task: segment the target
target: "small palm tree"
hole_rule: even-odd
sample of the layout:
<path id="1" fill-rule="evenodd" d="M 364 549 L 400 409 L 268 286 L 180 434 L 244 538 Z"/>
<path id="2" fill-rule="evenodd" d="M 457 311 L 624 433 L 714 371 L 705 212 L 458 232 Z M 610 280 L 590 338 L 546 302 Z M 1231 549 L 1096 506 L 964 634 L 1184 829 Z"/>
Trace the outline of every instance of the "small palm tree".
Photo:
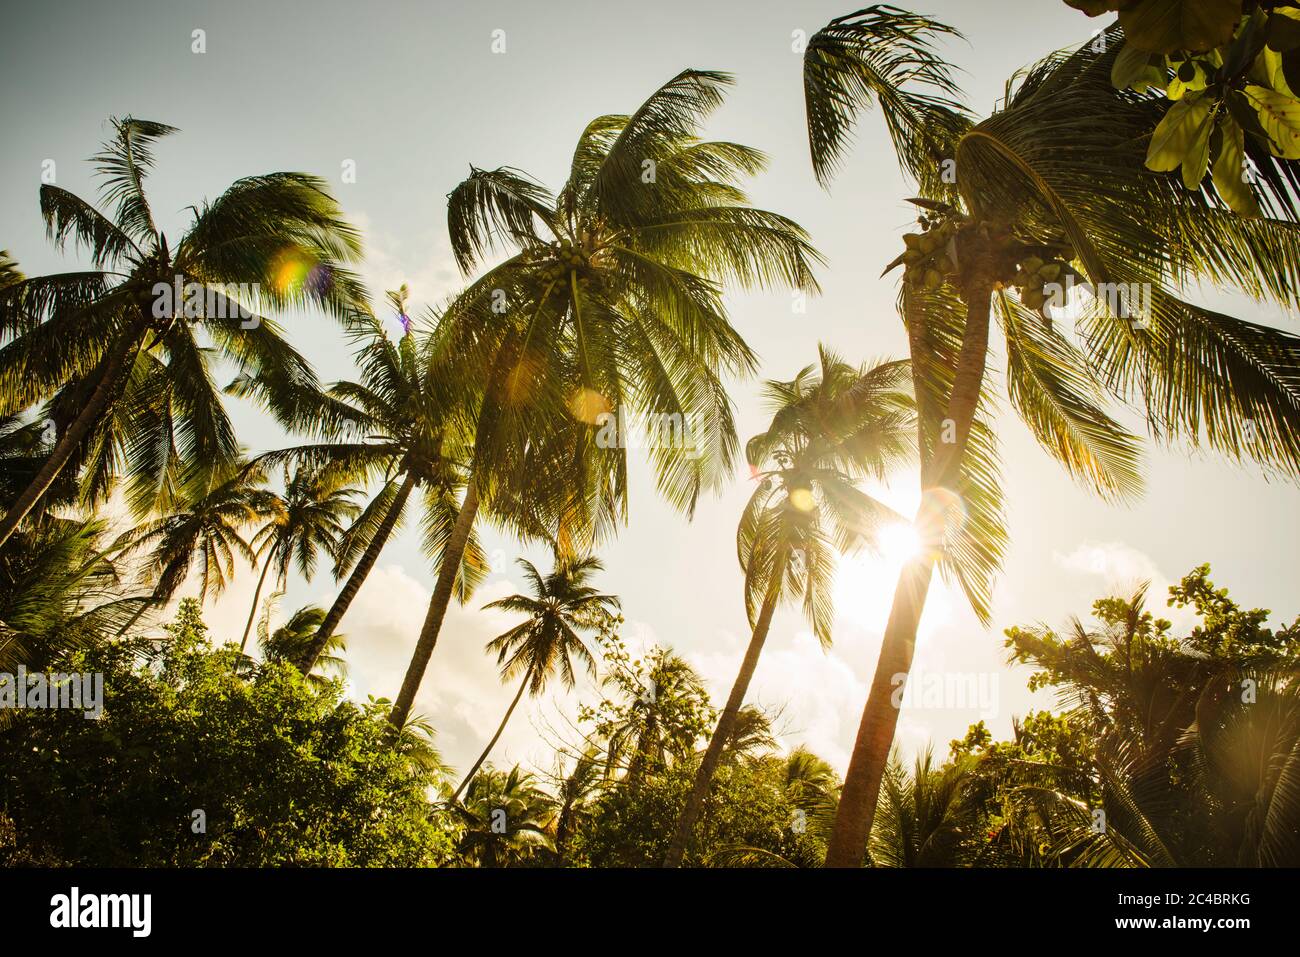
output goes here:
<path id="1" fill-rule="evenodd" d="M 471 408 L 476 434 L 460 521 L 453 530 L 415 650 L 394 706 L 395 725 L 410 710 L 442 626 L 465 545 L 481 499 L 498 510 L 530 482 L 529 503 L 560 548 L 588 549 L 627 518 L 627 442 L 600 437 L 606 414 L 659 416 L 691 429 L 692 441 L 663 441 L 648 452 L 661 494 L 689 514 L 703 492 L 722 487 L 738 449 L 723 376 L 751 372 L 755 358 L 726 317 L 721 282 L 750 287 L 783 283 L 815 291 L 812 265 L 819 260 L 802 229 L 785 217 L 753 207 L 738 184 L 765 165 L 763 154 L 742 145 L 698 139 L 702 119 L 720 104 L 729 76 L 689 69 L 670 80 L 632 114 L 601 116 L 588 125 L 577 142 L 567 181 L 557 196 L 515 169 L 477 170 L 448 196 L 451 246 L 466 273 L 496 246 L 510 251 L 506 261 L 486 271 L 449 307 L 439 327 L 440 350 L 472 368 L 483 384 Z"/>
<path id="2" fill-rule="evenodd" d="M 287 662 L 296 665 L 300 661 L 304 648 L 311 643 L 325 614 L 324 610 L 315 606 L 306 606 L 295 611 L 285 623 L 270 632 L 269 619 L 273 602 L 268 602 L 267 610 L 259 624 L 259 644 L 266 660 Z M 346 678 L 348 668 L 342 654 L 346 647 L 346 636 L 334 633 L 316 661 L 316 667 L 306 678 L 311 684 L 322 685 L 332 677 Z"/>
<path id="3" fill-rule="evenodd" d="M 263 557 L 263 568 L 256 587 L 247 624 L 241 640 L 240 651 L 245 649 L 255 619 L 260 595 L 268 575 L 274 570 L 279 589 L 283 590 L 290 566 L 295 563 L 300 573 L 309 581 L 314 573 L 318 549 L 335 558 L 347 522 L 361 510 L 353 501 L 357 493 L 353 488 L 341 487 L 337 479 L 324 472 L 299 468 L 290 473 L 286 467 L 284 478 L 285 492 L 277 497 L 276 508 L 269 513 L 267 523 L 253 536 L 250 545 L 255 553 Z"/>
<path id="4" fill-rule="evenodd" d="M 975 857 L 979 839 L 980 809 L 968 792 L 975 760 L 967 756 L 936 768 L 932 752 L 928 750 L 917 757 L 910 774 L 896 758 L 891 763 L 883 786 L 880 810 L 876 818 L 869 847 L 871 862 L 879 867 L 950 867 L 969 866 Z"/>
<path id="5" fill-rule="evenodd" d="M 0 415 L 22 411 L 70 386 L 75 397 L 50 456 L 0 521 L 0 545 L 10 537 L 76 455 L 80 457 L 121 403 L 121 428 L 143 427 L 146 437 L 131 445 L 141 491 L 164 486 L 175 470 L 174 456 L 182 453 L 193 467 L 222 468 L 238 459 L 238 445 L 211 376 L 211 348 L 200 345 L 198 331 L 239 368 L 257 372 L 271 402 L 316 386 L 309 365 L 287 342 L 263 310 L 319 306 L 342 318 L 366 311 L 364 288 L 344 266 L 360 258 L 360 240 L 318 178 L 298 173 L 275 173 L 238 180 L 215 201 L 193 209 L 193 221 L 178 243 L 170 243 L 157 224 L 144 188 L 158 138 L 176 131 L 163 124 L 129 117 L 113 121 L 113 137 L 94 158 L 111 214 L 59 187 L 43 184 L 39 198 L 50 236 L 59 249 L 71 238 L 90 253 L 92 270 L 21 279 L 0 288 L 0 334 L 12 339 L 0 351 Z M 116 466 L 115 456 L 102 456 L 110 473 Z M 151 376 L 152 393 L 137 380 Z M 159 447 L 158 428 L 167 438 Z"/>
<path id="6" fill-rule="evenodd" d="M 83 521 L 52 518 L 38 523 L 28 523 L 0 549 L 0 671 L 14 673 L 20 663 L 37 670 L 59 651 L 111 637 L 125 625 L 144 599 L 125 587 L 122 556 L 124 541 L 110 537 L 104 520 Z"/>
<path id="7" fill-rule="evenodd" d="M 555 839 L 555 851 L 558 859 L 562 860 L 570 837 L 578 830 L 582 822 L 589 814 L 593 795 L 599 791 L 603 780 L 603 756 L 599 747 L 589 746 L 576 759 L 572 771 L 562 778 L 559 788 L 559 809 L 556 816 Z"/>
<path id="8" fill-rule="evenodd" d="M 255 464 L 238 463 L 231 474 L 206 470 L 190 477 L 182 493 L 181 507 L 175 512 L 149 522 L 130 532 L 127 553 L 150 552 L 144 575 L 155 583 L 148 599 L 121 631 L 125 633 L 148 608 L 167 603 L 185 582 L 198 560 L 200 604 L 211 594 L 220 594 L 235 574 L 237 558 L 254 564 L 258 557 L 243 536 L 243 529 L 281 508 L 277 495 L 265 488 L 265 472 Z"/>
<path id="9" fill-rule="evenodd" d="M 803 813 L 809 831 L 824 839 L 830 832 L 838 799 L 839 780 L 829 763 L 804 747 L 799 747 L 787 755 L 783 770 L 783 788 L 786 798 L 795 808 Z"/>
<path id="10" fill-rule="evenodd" d="M 768 382 L 766 392 L 774 417 L 768 431 L 750 440 L 747 453 L 758 483 L 742 517 L 738 532 L 738 553 L 745 576 L 745 603 L 753 633 L 742 664 L 700 766 L 665 859 L 665 867 L 679 866 L 727 743 L 732 739 L 777 606 L 784 599 L 798 599 L 822 645 L 829 646 L 834 609 L 831 594 L 836 554 L 870 544 L 875 532 L 890 520 L 902 521 L 893 511 L 859 489 L 856 483 L 866 476 L 883 478 L 893 466 L 909 460 L 913 403 L 897 389 L 906 381 L 906 364 L 896 362 L 854 369 L 822 347 L 819 367 L 808 366 L 789 382 Z"/>
<path id="11" fill-rule="evenodd" d="M 477 774 L 470 783 L 463 802 L 454 802 L 451 806 L 465 827 L 457 848 L 463 859 L 480 867 L 505 867 L 530 857 L 540 851 L 554 849 L 545 824 L 553 812 L 553 799 L 537 787 L 533 776 L 515 767 L 508 772 L 486 769 Z"/>
<path id="12" fill-rule="evenodd" d="M 595 629 L 620 606 L 615 596 L 598 593 L 587 581 L 604 566 L 594 556 L 567 560 L 557 559 L 553 572 L 543 578 L 534 565 L 525 559 L 518 560 L 532 589 L 532 595 L 517 594 L 491 602 L 483 607 L 522 613 L 528 617 L 525 621 L 488 643 L 487 650 L 496 652 L 503 682 L 522 675 L 521 684 L 496 731 L 453 795 L 452 800 L 457 800 L 495 745 L 526 690 L 535 698 L 544 690 L 551 675 L 557 671 L 565 688 L 572 688 L 576 680 L 571 658 L 578 658 L 595 675 L 596 661 L 579 633 Z"/>
<path id="13" fill-rule="evenodd" d="M 693 756 L 698 741 L 715 715 L 702 681 L 697 672 L 680 656 L 666 649 L 656 647 L 647 656 L 645 673 L 629 674 L 625 671 L 607 676 L 604 683 L 616 685 L 623 693 L 624 700 L 610 719 L 597 725 L 597 735 L 607 741 L 606 774 L 612 778 L 620 769 L 624 772 L 623 782 L 635 788 L 643 777 Z"/>

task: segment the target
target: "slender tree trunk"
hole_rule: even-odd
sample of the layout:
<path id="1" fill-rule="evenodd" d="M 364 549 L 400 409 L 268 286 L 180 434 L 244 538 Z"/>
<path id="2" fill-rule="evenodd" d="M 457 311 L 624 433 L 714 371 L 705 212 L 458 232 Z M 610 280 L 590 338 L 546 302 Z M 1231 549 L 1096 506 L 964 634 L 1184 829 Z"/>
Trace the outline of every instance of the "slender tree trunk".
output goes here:
<path id="1" fill-rule="evenodd" d="M 31 482 L 0 521 L 0 546 L 7 542 L 22 521 L 37 505 L 57 479 L 73 453 L 93 428 L 102 418 L 113 399 L 126 368 L 128 356 L 133 355 L 145 327 L 146 319 L 142 316 L 129 327 L 107 353 L 105 364 L 95 389 Z"/>
<path id="2" fill-rule="evenodd" d="M 499 739 L 515 709 L 524 694 L 532 675 L 531 668 L 525 675 L 519 689 L 507 710 L 494 735 L 455 791 L 451 799 L 453 803 L 458 799 L 480 768 Z"/>
<path id="3" fill-rule="evenodd" d="M 864 860 L 880 787 L 896 730 L 902 693 L 913 658 L 917 631 L 934 569 L 934 542 L 926 542 L 925 554 L 905 565 L 897 585 L 877 667 L 854 745 L 827 850 L 826 867 L 861 867 Z M 966 284 L 963 297 L 968 306 L 965 327 L 948 409 L 956 441 L 938 446 L 930 468 L 922 470 L 923 497 L 933 488 L 949 486 L 956 481 L 979 399 L 987 353 L 992 288 L 986 272 L 977 266 Z"/>
<path id="4" fill-rule="evenodd" d="M 414 470 L 408 470 L 393 503 L 321 624 L 298 665 L 301 674 L 309 674 L 374 565 L 398 521 L 416 481 Z"/>
<path id="5" fill-rule="evenodd" d="M 249 616 L 241 642 L 240 649 L 241 654 L 244 652 L 257 611 L 259 597 L 267 575 L 272 564 L 272 555 L 269 549 L 268 554 L 261 574 L 259 577 L 253 598 Z"/>
<path id="6" fill-rule="evenodd" d="M 702 810 L 725 746 L 734 730 L 747 691 L 759 661 L 779 597 L 787 559 L 783 556 L 776 561 L 768 592 L 753 631 L 751 639 L 728 699 L 696 774 L 691 792 L 678 820 L 676 830 L 665 857 L 664 866 L 669 868 L 680 867 L 694 826 Z"/>
<path id="7" fill-rule="evenodd" d="M 394 731 L 399 730 L 408 718 L 430 658 L 436 645 L 444 618 L 451 599 L 455 581 L 470 537 L 478 507 L 478 498 L 475 476 L 471 473 L 462 505 L 443 554 L 438 577 L 413 655 L 389 719 Z"/>

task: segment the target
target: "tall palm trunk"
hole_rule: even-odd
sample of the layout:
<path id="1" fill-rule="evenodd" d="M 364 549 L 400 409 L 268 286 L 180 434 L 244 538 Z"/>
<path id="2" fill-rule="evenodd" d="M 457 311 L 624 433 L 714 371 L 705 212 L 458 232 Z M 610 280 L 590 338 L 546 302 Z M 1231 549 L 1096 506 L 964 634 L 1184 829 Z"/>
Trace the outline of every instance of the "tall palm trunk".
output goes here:
<path id="1" fill-rule="evenodd" d="M 515 709 L 527 689 L 533 671 L 529 669 L 520 685 L 519 689 L 507 710 L 495 733 L 453 794 L 451 799 L 453 803 L 458 799 L 480 768 L 499 739 Z"/>
<path id="2" fill-rule="evenodd" d="M 864 860 L 879 793 L 899 717 L 899 708 L 894 706 L 895 694 L 903 690 L 912 663 L 919 623 L 933 575 L 935 560 L 930 541 L 923 555 L 909 562 L 900 574 L 878 662 L 843 785 L 825 860 L 826 867 L 860 867 Z M 948 406 L 948 417 L 953 422 L 956 440 L 937 449 L 931 469 L 922 467 L 923 489 L 950 486 L 957 479 L 979 399 L 986 361 L 992 288 L 984 270 L 975 267 L 963 290 L 967 311 L 962 343 Z"/>
<path id="3" fill-rule="evenodd" d="M 751 640 L 725 706 L 696 774 L 691 792 L 678 820 L 676 831 L 667 851 L 664 862 L 665 867 L 680 867 L 692 831 L 702 809 L 724 749 L 734 730 L 744 699 L 760 658 L 779 597 L 788 557 L 783 553 L 774 564 L 772 580 L 752 633 Z"/>
<path id="4" fill-rule="evenodd" d="M 469 540 L 478 507 L 478 498 L 475 476 L 471 473 L 466 490 L 465 497 L 443 553 L 438 577 L 413 655 L 397 698 L 389 717 L 393 730 L 401 729 L 408 718 L 429 660 L 436 645 L 444 618 L 451 599 L 455 581 Z"/>
<path id="5" fill-rule="evenodd" d="M 104 366 L 95 389 L 31 482 L 0 521 L 0 546 L 7 542 L 22 521 L 31 512 L 50 489 L 77 448 L 100 420 L 116 396 L 123 381 L 128 358 L 133 356 L 148 321 L 147 316 L 143 314 L 123 334 L 107 353 Z"/>
<path id="6" fill-rule="evenodd" d="M 244 652 L 257 611 L 259 597 L 267 575 L 273 563 L 273 557 L 270 550 L 257 584 L 253 598 L 249 616 L 241 642 L 240 649 L 241 654 Z"/>
<path id="7" fill-rule="evenodd" d="M 374 565 L 398 521 L 416 481 L 414 470 L 409 469 L 391 506 L 333 604 L 330 608 L 297 666 L 303 675 L 309 674 Z"/>

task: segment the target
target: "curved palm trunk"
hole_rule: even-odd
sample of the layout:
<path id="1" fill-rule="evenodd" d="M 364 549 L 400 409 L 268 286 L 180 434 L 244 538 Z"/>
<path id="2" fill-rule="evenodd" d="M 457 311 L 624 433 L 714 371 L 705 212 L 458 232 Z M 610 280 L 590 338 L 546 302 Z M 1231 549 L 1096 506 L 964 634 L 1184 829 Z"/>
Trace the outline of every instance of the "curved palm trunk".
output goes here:
<path id="1" fill-rule="evenodd" d="M 241 642 L 240 649 L 241 655 L 245 650 L 257 610 L 259 597 L 272 564 L 272 557 L 269 553 L 258 581 L 253 598 L 249 616 Z"/>
<path id="2" fill-rule="evenodd" d="M 926 554 L 908 563 L 900 574 L 878 662 L 843 785 L 825 860 L 826 867 L 860 867 L 863 863 L 879 794 L 899 716 L 894 697 L 903 691 L 913 658 L 917 631 L 934 571 L 933 550 L 927 548 Z M 937 450 L 931 469 L 923 468 L 923 485 L 928 488 L 947 486 L 957 478 L 979 398 L 986 360 L 992 289 L 977 273 L 964 290 L 968 313 L 947 413 L 955 426 L 956 441 Z"/>
<path id="3" fill-rule="evenodd" d="M 0 521 L 0 546 L 7 542 L 22 521 L 37 505 L 57 479 L 74 452 L 103 416 L 118 392 L 123 380 L 128 358 L 133 355 L 143 333 L 147 319 L 142 317 L 129 328 L 107 354 L 105 364 L 95 389 L 31 482 Z"/>
<path id="4" fill-rule="evenodd" d="M 416 481 L 415 473 L 409 469 L 393 503 L 324 619 L 297 666 L 303 675 L 309 674 L 371 570 L 392 532 L 402 512 Z"/>
<path id="5" fill-rule="evenodd" d="M 429 660 L 436 645 L 444 618 L 451 599 L 455 581 L 469 540 L 478 507 L 478 496 L 474 476 L 470 475 L 465 497 L 443 553 L 439 574 L 417 644 L 397 698 L 389 717 L 393 730 L 400 729 L 408 718 Z"/>
<path id="6" fill-rule="evenodd" d="M 757 666 L 773 617 L 785 572 L 786 560 L 784 554 L 777 562 L 773 571 L 773 580 L 755 625 L 750 642 L 728 699 L 696 774 L 691 792 L 678 820 L 676 831 L 667 851 L 664 862 L 665 867 L 680 867 L 688 841 L 701 812 L 726 743 L 734 730 L 743 701 Z"/>
<path id="7" fill-rule="evenodd" d="M 525 675 L 519 689 L 507 710 L 494 735 L 455 791 L 450 800 L 454 803 L 458 799 L 484 762 L 499 739 L 515 709 L 525 692 L 532 675 L 531 668 Z"/>

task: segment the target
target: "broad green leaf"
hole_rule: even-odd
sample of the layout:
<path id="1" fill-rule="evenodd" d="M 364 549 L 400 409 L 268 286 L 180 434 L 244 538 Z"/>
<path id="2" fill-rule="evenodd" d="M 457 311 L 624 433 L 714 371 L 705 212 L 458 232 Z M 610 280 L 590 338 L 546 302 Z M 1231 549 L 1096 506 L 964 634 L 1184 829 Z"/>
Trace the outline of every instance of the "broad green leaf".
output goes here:
<path id="1" fill-rule="evenodd" d="M 1300 159 L 1300 101 L 1293 98 L 1258 85 L 1248 85 L 1243 92 L 1257 111 L 1262 127 L 1270 138 L 1272 151 L 1284 159 Z"/>
<path id="2" fill-rule="evenodd" d="M 1241 15 L 1241 0 L 1143 0 L 1118 12 L 1128 42 L 1151 52 L 1170 53 L 1181 50 L 1195 52 L 1213 49 L 1230 41 Z"/>
<path id="3" fill-rule="evenodd" d="M 1208 79 L 1205 68 L 1199 61 L 1178 61 L 1170 59 L 1169 65 L 1175 72 L 1175 76 L 1169 84 L 1167 91 L 1167 97 L 1172 100 L 1182 99 L 1187 93 L 1196 92 L 1206 89 L 1208 85 Z M 1190 64 L 1191 78 L 1183 81 L 1182 76 L 1185 71 L 1185 64 Z"/>
<path id="4" fill-rule="evenodd" d="M 1267 24 L 1268 47 L 1280 53 L 1300 49 L 1300 7 L 1280 7 L 1272 11 Z"/>
<path id="5" fill-rule="evenodd" d="M 1112 66 L 1111 83 L 1118 89 L 1132 89 L 1140 93 L 1145 92 L 1150 86 L 1163 87 L 1166 77 L 1164 71 L 1152 65 L 1150 53 L 1130 44 L 1125 44 Z"/>
<path id="6" fill-rule="evenodd" d="M 1168 172 L 1182 167 L 1183 180 L 1188 189 L 1197 189 L 1208 167 L 1210 138 L 1214 127 L 1212 105 L 1208 98 L 1198 95 L 1189 95 L 1172 106 L 1153 133 L 1146 161 L 1147 167 L 1155 171 Z"/>
<path id="7" fill-rule="evenodd" d="M 1257 216 L 1261 212 L 1248 182 L 1247 162 L 1244 146 L 1244 131 L 1231 117 L 1225 117 L 1221 124 L 1222 144 L 1213 168 L 1213 180 L 1216 191 L 1235 212 L 1245 216 Z"/>
<path id="8" fill-rule="evenodd" d="M 1273 49 L 1266 47 L 1260 53 L 1261 68 L 1269 86 L 1276 92 L 1295 98 L 1295 93 L 1289 84 L 1286 75 L 1283 55 Z"/>

